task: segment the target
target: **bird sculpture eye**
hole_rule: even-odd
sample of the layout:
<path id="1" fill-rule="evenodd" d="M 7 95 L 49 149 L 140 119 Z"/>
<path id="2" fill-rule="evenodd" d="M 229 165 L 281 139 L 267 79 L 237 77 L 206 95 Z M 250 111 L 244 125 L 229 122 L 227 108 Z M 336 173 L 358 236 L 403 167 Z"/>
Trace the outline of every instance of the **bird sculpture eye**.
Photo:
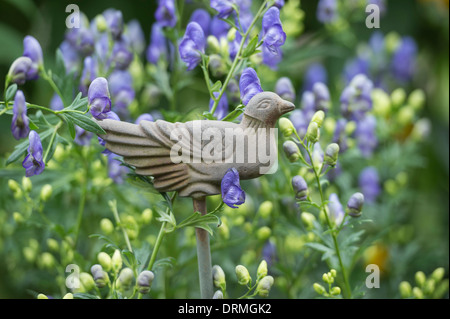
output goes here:
<path id="1" fill-rule="evenodd" d="M 270 107 L 270 102 L 263 102 L 259 104 L 258 108 L 261 109 L 266 109 Z"/>

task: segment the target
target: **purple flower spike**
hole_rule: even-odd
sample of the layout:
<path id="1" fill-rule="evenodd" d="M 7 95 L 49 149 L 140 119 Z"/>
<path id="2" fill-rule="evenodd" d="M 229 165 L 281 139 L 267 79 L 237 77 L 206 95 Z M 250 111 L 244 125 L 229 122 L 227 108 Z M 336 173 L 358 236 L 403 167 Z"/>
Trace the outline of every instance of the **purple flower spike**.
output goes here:
<path id="1" fill-rule="evenodd" d="M 227 93 L 224 93 L 221 98 L 215 111 L 214 115 L 218 120 L 222 120 L 228 113 L 228 106 L 229 108 L 228 100 L 226 94 Z M 209 110 L 211 111 L 214 104 L 214 101 L 211 97 L 209 105 Z M 218 92 L 213 93 L 216 98 L 218 98 L 219 94 Z"/>
<path id="2" fill-rule="evenodd" d="M 24 95 L 22 91 L 18 90 L 16 93 L 13 106 L 13 116 L 12 120 L 11 129 L 14 138 L 18 140 L 22 138 L 26 138 L 30 131 L 29 125 L 29 121 L 27 116 L 27 112 L 26 103 Z"/>
<path id="3" fill-rule="evenodd" d="M 342 224 L 345 214 L 344 208 L 343 207 L 337 195 L 337 194 L 334 193 L 330 195 L 329 200 L 328 207 L 331 220 L 338 226 Z"/>
<path id="4" fill-rule="evenodd" d="M 27 80 L 36 80 L 39 76 L 39 69 L 43 64 L 43 54 L 42 49 L 38 41 L 34 37 L 30 36 L 26 36 L 23 41 L 24 49 L 23 56 L 30 58 L 32 61 L 32 65 L 27 74 Z"/>
<path id="5" fill-rule="evenodd" d="M 88 100 L 91 114 L 95 118 L 99 120 L 105 119 L 108 112 L 111 111 L 111 103 L 107 80 L 103 77 L 99 77 L 94 80 L 89 87 L 88 94 Z"/>
<path id="6" fill-rule="evenodd" d="M 41 174 L 45 168 L 45 164 L 43 161 L 43 150 L 41 142 L 39 135 L 34 131 L 29 132 L 29 141 L 28 154 L 25 158 L 22 164 L 26 171 L 26 176 L 28 177 Z"/>
<path id="7" fill-rule="evenodd" d="M 263 92 L 260 81 L 255 70 L 252 68 L 246 68 L 243 72 L 240 78 L 239 86 L 241 94 L 241 98 L 243 105 L 247 105 L 251 98 L 257 94 Z"/>
<path id="8" fill-rule="evenodd" d="M 211 0 L 210 3 L 211 8 L 216 9 L 214 10 L 218 11 L 218 15 L 216 15 L 220 18 L 225 19 L 234 11 L 233 5 L 235 4 L 235 0 Z"/>
<path id="9" fill-rule="evenodd" d="M 144 121 L 148 121 L 153 122 L 154 120 L 152 115 L 148 113 L 145 113 L 141 115 L 136 119 L 135 124 L 139 124 L 140 122 L 146 120 Z"/>
<path id="10" fill-rule="evenodd" d="M 128 42 L 132 50 L 139 55 L 140 55 L 144 52 L 145 48 L 145 36 L 141 26 L 138 20 L 132 20 L 127 24 L 127 28 L 126 37 Z"/>
<path id="11" fill-rule="evenodd" d="M 242 205 L 245 201 L 245 193 L 240 186 L 240 182 L 239 175 L 238 171 L 234 168 L 230 168 L 225 174 L 222 180 L 221 184 L 222 198 L 225 204 L 232 208 L 238 208 L 234 205 Z"/>
<path id="12" fill-rule="evenodd" d="M 128 68 L 134 57 L 132 52 L 129 49 L 127 45 L 124 41 L 117 41 L 114 45 L 112 53 L 112 60 L 116 69 L 124 70 Z"/>
<path id="13" fill-rule="evenodd" d="M 117 120 L 115 121 L 120 121 L 120 119 L 118 115 L 115 112 L 111 111 L 107 113 L 106 114 L 106 119 Z M 100 137 L 98 137 L 98 141 L 100 145 L 104 147 L 106 145 L 106 141 L 104 140 Z M 108 155 L 112 153 L 112 152 L 107 149 L 106 148 L 103 152 L 102 150 L 102 154 Z"/>
<path id="14" fill-rule="evenodd" d="M 295 90 L 291 81 L 288 77 L 283 77 L 278 80 L 276 84 L 275 91 L 280 97 L 291 102 L 294 102 L 296 98 Z"/>
<path id="15" fill-rule="evenodd" d="M 121 10 L 109 9 L 102 14 L 105 18 L 106 22 L 111 33 L 116 40 L 120 39 L 123 31 L 124 29 L 123 16 Z"/>
<path id="16" fill-rule="evenodd" d="M 392 71 L 395 77 L 399 80 L 405 82 L 411 79 L 414 74 L 415 67 L 415 63 L 417 52 L 417 45 L 415 41 L 410 37 L 404 37 L 401 42 L 400 46 L 398 48 L 394 53 L 392 60 Z"/>
<path id="17" fill-rule="evenodd" d="M 280 18 L 280 13 L 279 9 L 275 6 L 273 6 L 266 12 L 263 18 L 262 23 L 263 32 L 264 40 L 264 44 L 270 47 L 278 47 L 282 46 L 285 42 L 286 38 L 286 34 L 283 30 Z"/>
<path id="18" fill-rule="evenodd" d="M 155 13 L 155 17 L 157 22 L 163 27 L 171 27 L 171 28 L 175 27 L 175 26 L 177 22 L 176 12 L 174 0 L 159 0 L 158 8 L 157 9 Z"/>
<path id="19" fill-rule="evenodd" d="M 358 183 L 367 203 L 374 203 L 379 195 L 381 191 L 380 183 L 378 173 L 376 167 L 366 167 L 360 174 Z"/>
<path id="20" fill-rule="evenodd" d="M 266 45 L 263 44 L 262 49 L 263 63 L 271 68 L 271 69 L 276 70 L 278 65 L 281 61 L 283 56 L 282 53 L 281 48 L 277 47 L 270 47 Z"/>
<path id="21" fill-rule="evenodd" d="M 167 41 L 163 33 L 162 27 L 158 23 L 154 23 L 152 26 L 151 35 L 151 39 L 150 44 L 147 50 L 146 56 L 148 61 L 153 64 L 157 64 L 160 58 L 167 59 L 168 56 Z"/>
<path id="22" fill-rule="evenodd" d="M 190 22 L 197 22 L 201 27 L 203 31 L 205 36 L 208 36 L 209 34 L 211 18 L 209 13 L 206 10 L 202 9 L 196 9 L 192 14 L 190 20 Z"/>
<path id="23" fill-rule="evenodd" d="M 337 1 L 335 0 L 320 0 L 318 5 L 317 12 L 317 19 L 322 23 L 330 23 L 334 21 L 337 17 Z"/>
<path id="24" fill-rule="evenodd" d="M 304 79 L 304 85 L 303 87 L 304 91 L 312 91 L 314 84 L 318 83 L 318 82 L 326 84 L 327 82 L 327 72 L 323 65 L 319 63 L 314 63 L 309 66 L 305 74 Z"/>
<path id="25" fill-rule="evenodd" d="M 278 7 L 280 10 L 285 4 L 285 0 L 276 0 L 274 4 L 274 6 Z"/>
<path id="26" fill-rule="evenodd" d="M 227 37 L 228 31 L 229 33 L 230 25 L 216 16 L 212 18 L 210 25 L 210 34 L 214 36 L 218 39 L 225 37 Z"/>
<path id="27" fill-rule="evenodd" d="M 201 27 L 198 23 L 194 22 L 190 22 L 186 28 L 186 32 L 180 44 L 179 48 L 179 52 L 182 60 L 186 63 L 188 67 L 188 71 L 192 70 L 200 63 L 201 59 L 201 54 L 203 54 L 205 50 L 205 36 L 203 31 Z"/>
<path id="28" fill-rule="evenodd" d="M 84 62 L 84 66 L 80 80 L 80 84 L 79 88 L 83 95 L 83 96 L 87 96 L 88 87 L 97 76 L 97 65 L 96 60 L 89 56 L 85 58 Z"/>
<path id="29" fill-rule="evenodd" d="M 9 76 L 12 83 L 15 83 L 19 85 L 23 85 L 26 82 L 28 73 L 29 73 L 32 68 L 33 63 L 31 59 L 27 57 L 21 57 L 17 58 L 12 64 L 9 70 L 8 75 Z"/>

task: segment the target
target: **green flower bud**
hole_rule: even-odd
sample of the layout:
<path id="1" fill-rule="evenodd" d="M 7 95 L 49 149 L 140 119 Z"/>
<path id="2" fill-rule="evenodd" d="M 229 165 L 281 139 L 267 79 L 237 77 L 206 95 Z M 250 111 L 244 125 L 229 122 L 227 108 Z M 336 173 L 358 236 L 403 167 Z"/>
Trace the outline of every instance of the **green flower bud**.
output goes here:
<path id="1" fill-rule="evenodd" d="M 259 240 L 264 241 L 268 239 L 271 235 L 272 231 L 271 230 L 268 226 L 263 226 L 257 230 L 256 235 Z"/>
<path id="2" fill-rule="evenodd" d="M 153 217 L 153 213 L 152 209 L 148 208 L 144 210 L 141 215 L 141 221 L 145 224 L 150 224 L 150 221 L 151 223 Z"/>
<path id="3" fill-rule="evenodd" d="M 326 133 L 330 135 L 334 134 L 336 127 L 336 120 L 330 117 L 327 117 L 324 121 L 323 126 Z"/>
<path id="4" fill-rule="evenodd" d="M 410 298 L 412 294 L 412 288 L 409 282 L 405 281 L 402 281 L 399 285 L 399 289 L 401 297 L 404 298 Z"/>
<path id="5" fill-rule="evenodd" d="M 29 262 L 31 263 L 35 261 L 37 254 L 36 250 L 31 247 L 24 247 L 22 251 L 25 259 Z"/>
<path id="6" fill-rule="evenodd" d="M 209 56 L 209 69 L 214 77 L 218 78 L 222 77 L 226 74 L 227 70 L 226 64 L 224 60 L 220 55 L 216 54 L 213 54 Z"/>
<path id="7" fill-rule="evenodd" d="M 224 297 L 222 292 L 221 290 L 217 290 L 214 294 L 212 299 L 223 299 L 223 297 Z"/>
<path id="8" fill-rule="evenodd" d="M 272 213 L 273 209 L 273 203 L 270 201 L 264 201 L 260 206 L 258 210 L 258 214 L 264 219 L 268 218 Z"/>
<path id="9" fill-rule="evenodd" d="M 334 278 L 330 272 L 328 273 L 324 273 L 322 277 L 322 279 L 325 283 L 332 284 L 334 282 Z"/>
<path id="10" fill-rule="evenodd" d="M 236 266 L 235 271 L 238 281 L 238 284 L 242 285 L 246 285 L 251 281 L 251 277 L 248 270 L 245 266 L 241 265 L 237 265 L 239 266 Z"/>
<path id="11" fill-rule="evenodd" d="M 313 229 L 314 225 L 314 223 L 316 220 L 315 216 L 312 214 L 308 212 L 302 212 L 301 215 L 301 219 L 307 229 L 308 230 L 309 230 Z"/>
<path id="12" fill-rule="evenodd" d="M 351 136 L 355 131 L 357 127 L 357 125 L 355 121 L 350 121 L 346 124 L 345 128 L 345 132 L 347 136 Z"/>
<path id="13" fill-rule="evenodd" d="M 302 156 L 302 155 L 296 143 L 292 141 L 285 141 L 283 144 L 283 149 L 290 162 L 295 162 L 299 160 Z"/>
<path id="14" fill-rule="evenodd" d="M 100 14 L 96 16 L 95 19 L 96 26 L 98 31 L 101 33 L 106 31 L 108 27 L 107 21 L 106 20 L 102 14 Z"/>
<path id="15" fill-rule="evenodd" d="M 40 193 L 40 197 L 41 201 L 45 202 L 51 197 L 52 193 L 52 186 L 49 184 L 45 184 L 42 188 Z"/>
<path id="16" fill-rule="evenodd" d="M 256 291 L 257 294 L 262 297 L 268 297 L 270 290 L 274 282 L 274 278 L 273 277 L 269 275 L 262 278 L 259 282 L 255 291 Z"/>
<path id="17" fill-rule="evenodd" d="M 339 145 L 335 143 L 333 143 L 328 145 L 325 151 L 324 158 L 324 162 L 329 165 L 331 166 L 335 166 L 337 162 L 339 154 L 339 149 L 340 151 Z"/>
<path id="18" fill-rule="evenodd" d="M 54 257 L 51 253 L 47 252 L 43 252 L 38 260 L 38 264 L 40 265 L 40 267 L 47 269 L 52 269 L 55 265 L 55 261 Z"/>
<path id="19" fill-rule="evenodd" d="M 102 267 L 104 269 L 107 271 L 110 271 L 112 267 L 112 260 L 110 256 L 106 253 L 105 252 L 101 252 L 97 255 L 97 259 L 99 263 Z M 95 278 L 95 275 L 94 276 Z"/>
<path id="20" fill-rule="evenodd" d="M 414 287 L 412 290 L 412 295 L 413 293 L 414 298 L 419 299 L 423 299 L 424 297 L 423 291 L 419 288 L 418 287 Z"/>
<path id="21" fill-rule="evenodd" d="M 412 123 L 413 122 L 415 113 L 413 108 L 411 106 L 407 105 L 400 109 L 397 115 L 397 122 L 402 126 L 404 126 Z"/>
<path id="22" fill-rule="evenodd" d="M 292 123 L 288 118 L 284 117 L 283 117 L 279 119 L 279 127 L 284 137 L 290 137 L 295 132 L 295 128 Z"/>
<path id="23" fill-rule="evenodd" d="M 322 127 L 323 122 L 325 118 L 325 114 L 322 110 L 318 110 L 313 116 L 311 120 L 311 122 L 316 122 L 319 128 Z"/>
<path id="24" fill-rule="evenodd" d="M 143 270 L 138 276 L 137 280 L 138 290 L 141 294 L 145 294 L 149 292 L 153 281 L 154 279 L 154 273 L 148 270 Z"/>
<path id="25" fill-rule="evenodd" d="M 357 217 L 361 216 L 364 203 L 364 195 L 361 193 L 357 192 L 351 196 L 347 203 L 346 210 L 347 214 L 353 217 Z"/>
<path id="26" fill-rule="evenodd" d="M 74 299 L 74 297 L 72 293 L 68 293 L 64 295 L 62 299 Z"/>
<path id="27" fill-rule="evenodd" d="M 399 46 L 401 42 L 401 38 L 399 34 L 396 32 L 389 32 L 385 37 L 385 46 L 386 50 L 388 53 L 392 53 L 396 51 Z"/>
<path id="28" fill-rule="evenodd" d="M 94 279 L 95 283 L 98 288 L 102 288 L 106 286 L 110 280 L 107 272 L 106 272 L 102 270 L 101 271 L 97 271 L 95 275 L 94 274 Z"/>
<path id="29" fill-rule="evenodd" d="M 436 282 L 440 282 L 443 278 L 445 274 L 445 269 L 442 267 L 438 267 L 440 268 L 435 269 L 431 275 L 431 279 L 432 277 Z"/>
<path id="30" fill-rule="evenodd" d="M 121 252 L 117 249 L 116 249 L 113 255 L 111 260 L 112 262 L 112 269 L 116 272 L 117 272 L 122 268 L 123 260 L 122 262 Z"/>
<path id="31" fill-rule="evenodd" d="M 85 272 L 81 272 L 80 275 L 80 281 L 82 285 L 85 289 L 87 291 L 89 291 L 95 288 L 95 283 L 94 279 L 90 274 Z"/>
<path id="32" fill-rule="evenodd" d="M 337 274 L 337 271 L 335 269 L 331 269 L 330 272 L 331 276 L 334 278 L 336 278 Z"/>
<path id="33" fill-rule="evenodd" d="M 223 56 L 227 56 L 228 53 L 229 55 L 229 43 L 225 37 L 221 37 L 219 41 L 220 43 L 220 52 L 218 52 L 219 54 Z"/>
<path id="34" fill-rule="evenodd" d="M 227 39 L 229 42 L 233 42 L 234 41 L 236 37 L 237 29 L 233 27 L 232 29 L 231 27 L 227 34 Z"/>
<path id="35" fill-rule="evenodd" d="M 430 295 L 434 292 L 436 287 L 436 283 L 434 279 L 432 278 L 431 278 L 427 280 L 426 281 L 424 285 L 424 289 L 423 290 L 426 295 Z"/>
<path id="36" fill-rule="evenodd" d="M 30 178 L 24 176 L 22 179 L 22 187 L 25 192 L 29 193 L 31 191 L 32 187 L 32 183 L 30 179 Z"/>
<path id="37" fill-rule="evenodd" d="M 123 290 L 128 290 L 130 289 L 133 282 L 134 276 L 133 270 L 127 267 L 125 268 L 124 268 L 120 271 L 119 278 L 120 285 Z"/>
<path id="38" fill-rule="evenodd" d="M 212 271 L 214 286 L 221 289 L 221 290 L 225 290 L 226 288 L 226 283 L 225 274 L 222 268 L 218 265 L 214 265 L 212 269 Z"/>
<path id="39" fill-rule="evenodd" d="M 14 212 L 13 214 L 13 218 L 16 223 L 19 224 L 23 222 L 25 220 L 23 216 L 18 212 Z"/>
<path id="40" fill-rule="evenodd" d="M 415 273 L 415 279 L 418 286 L 421 288 L 424 286 L 426 279 L 426 277 L 424 273 L 425 272 L 419 271 Z"/>
<path id="41" fill-rule="evenodd" d="M 318 124 L 315 122 L 311 121 L 309 125 L 307 130 L 306 135 L 307 140 L 311 142 L 311 143 L 315 143 L 319 141 L 320 137 L 320 130 Z"/>
<path id="42" fill-rule="evenodd" d="M 220 45 L 219 41 L 215 36 L 211 35 L 207 37 L 207 46 L 208 50 L 210 53 L 214 53 L 216 54 L 220 52 Z"/>
<path id="43" fill-rule="evenodd" d="M 100 227 L 103 233 L 104 233 L 107 235 L 111 234 L 114 230 L 114 226 L 111 220 L 107 218 L 103 218 L 100 222 Z"/>
<path id="44" fill-rule="evenodd" d="M 391 106 L 391 101 L 390 96 L 383 90 L 378 88 L 373 90 L 371 95 L 373 102 L 373 109 L 375 114 L 380 116 L 385 117 L 390 114 Z"/>
<path id="45" fill-rule="evenodd" d="M 52 238 L 48 238 L 47 241 L 47 245 L 50 250 L 54 252 L 58 252 L 59 250 L 59 245 L 58 241 Z"/>
<path id="46" fill-rule="evenodd" d="M 426 101 L 425 91 L 424 93 L 424 91 L 420 89 L 416 89 L 409 95 L 408 100 L 408 104 L 416 111 L 422 109 Z"/>
<path id="47" fill-rule="evenodd" d="M 37 299 L 44 299 L 42 300 L 46 299 L 49 299 L 47 296 L 41 293 L 37 295 Z"/>
<path id="48" fill-rule="evenodd" d="M 130 215 L 125 215 L 127 216 L 122 217 L 122 223 L 125 229 L 130 240 L 136 239 L 138 237 L 139 231 L 139 226 L 134 217 Z"/>
<path id="49" fill-rule="evenodd" d="M 404 89 L 402 88 L 397 88 L 399 89 L 395 89 L 391 94 L 391 99 L 393 106 L 398 107 L 402 106 L 406 99 L 406 93 Z"/>
<path id="50" fill-rule="evenodd" d="M 8 186 L 11 191 L 15 193 L 18 191 L 21 191 L 20 186 L 15 180 L 9 179 L 8 182 Z"/>
<path id="51" fill-rule="evenodd" d="M 341 290 L 340 287 L 339 287 L 336 286 L 332 288 L 330 292 L 331 295 L 335 296 L 341 294 Z"/>
<path id="52" fill-rule="evenodd" d="M 320 295 L 323 295 L 326 291 L 326 289 L 321 285 L 317 283 L 314 283 L 313 286 L 314 290 Z"/>
<path id="53" fill-rule="evenodd" d="M 421 141 L 427 138 L 429 135 L 431 131 L 431 127 L 432 125 L 430 120 L 426 118 L 422 118 L 415 122 L 411 135 L 412 138 L 417 141 Z"/>
<path id="54" fill-rule="evenodd" d="M 262 260 L 257 269 L 257 278 L 262 278 L 266 276 L 267 276 L 268 272 L 268 266 L 266 261 L 264 260 Z"/>

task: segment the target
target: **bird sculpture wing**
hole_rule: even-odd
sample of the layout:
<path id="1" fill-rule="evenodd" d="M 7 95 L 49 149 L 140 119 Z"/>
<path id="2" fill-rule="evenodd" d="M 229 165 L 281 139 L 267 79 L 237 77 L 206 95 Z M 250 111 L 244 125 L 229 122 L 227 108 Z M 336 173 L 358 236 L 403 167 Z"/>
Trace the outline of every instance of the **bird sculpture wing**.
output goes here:
<path id="1" fill-rule="evenodd" d="M 154 176 L 154 187 L 160 191 L 181 191 L 180 196 L 209 195 L 220 193 L 220 183 L 218 189 L 217 178 L 212 178 L 211 174 L 215 176 L 220 174 L 219 179 L 223 177 L 222 171 L 201 169 L 202 165 L 194 165 L 188 161 L 174 162 L 171 157 L 171 151 L 175 143 L 189 154 L 182 154 L 192 159 L 194 154 L 201 154 L 202 142 L 201 137 L 193 131 L 193 122 L 181 123 L 172 123 L 160 120 L 155 122 L 141 121 L 139 125 L 113 120 L 104 120 L 97 122 L 108 134 L 99 136 L 106 141 L 106 148 L 116 154 L 123 156 L 125 162 L 135 167 L 138 175 Z M 173 132 L 179 135 L 177 140 L 170 138 Z M 226 154 L 233 154 L 229 150 Z M 201 189 L 203 194 L 197 192 Z"/>

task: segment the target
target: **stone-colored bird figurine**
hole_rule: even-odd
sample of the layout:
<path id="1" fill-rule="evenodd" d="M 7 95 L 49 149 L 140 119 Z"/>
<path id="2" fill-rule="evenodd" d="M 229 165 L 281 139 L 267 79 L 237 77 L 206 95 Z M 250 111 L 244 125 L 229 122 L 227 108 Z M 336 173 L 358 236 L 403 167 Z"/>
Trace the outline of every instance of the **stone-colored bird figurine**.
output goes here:
<path id="1" fill-rule="evenodd" d="M 116 154 L 123 156 L 125 162 L 135 167 L 137 174 L 150 176 L 154 176 L 154 187 L 160 191 L 178 191 L 180 196 L 198 199 L 211 195 L 220 194 L 221 181 L 228 169 L 234 167 L 239 173 L 240 179 L 249 179 L 259 177 L 264 166 L 268 172 L 271 162 L 263 161 L 259 155 L 276 156 L 277 149 L 274 128 L 277 120 L 284 114 L 293 110 L 294 106 L 291 102 L 281 99 L 277 94 L 270 92 L 263 92 L 255 95 L 247 105 L 240 124 L 224 121 L 202 120 L 183 123 L 171 123 L 160 119 L 155 122 L 141 121 L 139 125 L 106 119 L 97 122 L 108 134 L 99 136 L 106 141 L 106 148 Z M 238 140 L 246 142 L 239 144 Z"/>

